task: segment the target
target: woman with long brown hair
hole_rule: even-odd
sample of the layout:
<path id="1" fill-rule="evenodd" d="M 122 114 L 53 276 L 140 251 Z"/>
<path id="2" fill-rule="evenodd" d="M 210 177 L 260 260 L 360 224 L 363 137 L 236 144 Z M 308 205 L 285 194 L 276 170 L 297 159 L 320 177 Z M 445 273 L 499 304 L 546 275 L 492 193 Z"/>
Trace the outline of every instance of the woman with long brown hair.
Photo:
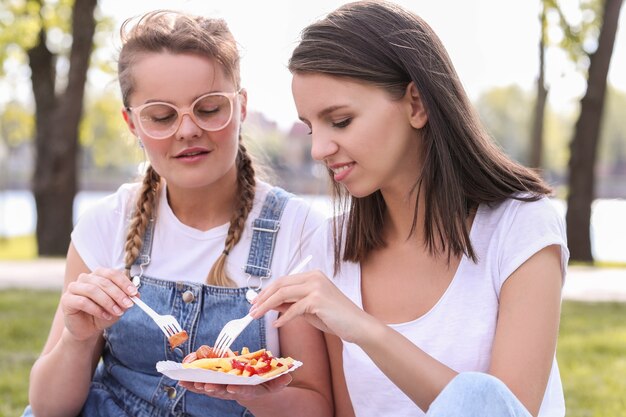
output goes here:
<path id="1" fill-rule="evenodd" d="M 379 416 L 564 416 L 564 399 L 555 356 L 560 310 L 560 297 L 568 256 L 563 221 L 547 198 L 551 190 L 536 173 L 511 160 L 493 143 L 474 112 L 441 41 L 423 19 L 393 3 L 365 1 L 345 5 L 305 29 L 288 65 L 293 75 L 292 90 L 300 119 L 311 129 L 312 156 L 326 166 L 333 181 L 338 213 L 313 243 L 323 249 L 315 255 L 319 270 L 279 279 L 266 288 L 255 301 L 252 313 L 257 318 L 273 308 L 283 313 L 273 325 L 280 327 L 300 316 L 326 332 L 331 364 L 336 415 Z"/>

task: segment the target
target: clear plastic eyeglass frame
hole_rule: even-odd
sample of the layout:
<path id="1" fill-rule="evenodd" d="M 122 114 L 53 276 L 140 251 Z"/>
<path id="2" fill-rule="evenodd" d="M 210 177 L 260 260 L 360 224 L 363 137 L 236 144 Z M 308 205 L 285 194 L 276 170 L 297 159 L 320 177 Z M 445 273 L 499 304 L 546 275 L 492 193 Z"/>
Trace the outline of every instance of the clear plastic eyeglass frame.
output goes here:
<path id="1" fill-rule="evenodd" d="M 218 131 L 223 129 L 231 122 L 234 109 L 234 98 L 241 93 L 242 89 L 232 92 L 215 92 L 206 94 L 199 97 L 187 107 L 179 107 L 167 102 L 150 102 L 134 107 L 126 107 L 126 111 L 136 116 L 136 122 L 142 132 L 152 139 L 166 139 L 178 131 L 185 115 L 189 115 L 195 124 L 206 131 Z M 228 99 L 230 107 L 228 117 L 223 124 L 217 127 L 210 127 L 201 121 L 199 121 L 194 113 L 194 108 L 200 101 L 213 96 L 223 96 Z M 176 121 L 168 130 L 164 130 L 162 134 L 156 135 L 145 128 L 142 120 L 141 113 L 143 110 L 151 106 L 157 106 L 159 105 L 169 107 L 177 113 L 177 117 Z"/>

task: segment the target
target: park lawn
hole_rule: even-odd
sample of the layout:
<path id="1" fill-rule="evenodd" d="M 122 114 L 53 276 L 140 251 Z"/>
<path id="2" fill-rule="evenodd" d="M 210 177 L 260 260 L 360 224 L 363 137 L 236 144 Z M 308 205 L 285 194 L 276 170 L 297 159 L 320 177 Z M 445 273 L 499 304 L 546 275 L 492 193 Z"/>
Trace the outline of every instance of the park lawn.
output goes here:
<path id="1" fill-rule="evenodd" d="M 626 377 L 626 303 L 590 303 L 565 301 L 563 308 L 557 355 L 565 392 L 568 417 L 601 417 L 626 415 Z M 19 416 L 27 402 L 27 391 L 29 370 L 44 344 L 52 318 L 58 302 L 58 291 L 1 290 L 0 295 L 0 400 L 0 417 Z"/>
<path id="2" fill-rule="evenodd" d="M 59 298 L 59 291 L 3 290 L 0 293 L 0 358 L 0 417 L 7 417 L 20 416 L 28 400 L 27 396 L 29 371 L 33 363 L 38 356 L 45 342 Z"/>
<path id="3" fill-rule="evenodd" d="M 564 388 L 568 417 L 593 417 L 626 416 L 626 303 L 599 303 L 563 302 L 560 333 L 557 350 L 557 357 Z"/>

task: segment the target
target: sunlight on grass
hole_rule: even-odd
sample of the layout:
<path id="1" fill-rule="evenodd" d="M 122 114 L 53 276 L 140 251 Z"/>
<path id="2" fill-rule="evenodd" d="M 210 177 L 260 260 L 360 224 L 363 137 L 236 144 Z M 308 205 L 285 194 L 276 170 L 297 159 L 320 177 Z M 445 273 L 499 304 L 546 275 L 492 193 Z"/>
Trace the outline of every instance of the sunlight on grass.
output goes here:
<path id="1" fill-rule="evenodd" d="M 586 303 L 564 302 L 563 307 L 560 335 L 558 345 L 557 356 L 565 393 L 568 417 L 593 417 L 622 416 L 626 415 L 626 378 L 626 309 L 626 303 Z"/>

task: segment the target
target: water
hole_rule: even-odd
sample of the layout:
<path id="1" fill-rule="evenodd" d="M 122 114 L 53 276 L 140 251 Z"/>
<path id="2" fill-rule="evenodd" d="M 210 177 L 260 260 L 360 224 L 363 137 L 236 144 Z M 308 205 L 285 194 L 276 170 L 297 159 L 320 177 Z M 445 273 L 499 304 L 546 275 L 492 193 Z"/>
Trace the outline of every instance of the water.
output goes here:
<path id="1" fill-rule="evenodd" d="M 619 262 L 626 262 L 626 199 L 599 199 L 592 206 L 591 233 L 593 254 L 596 261 Z M 34 199 L 30 191 L 6 191 L 0 193 L 0 237 L 7 237 L 33 234 L 35 230 L 36 212 Z M 76 197 L 74 203 L 74 222 L 92 204 L 110 192 L 80 191 Z M 327 197 L 321 196 L 306 196 L 305 198 L 315 207 L 330 214 L 331 207 Z M 565 202 L 561 200 L 552 200 L 558 210 L 564 215 L 566 207 Z"/>

